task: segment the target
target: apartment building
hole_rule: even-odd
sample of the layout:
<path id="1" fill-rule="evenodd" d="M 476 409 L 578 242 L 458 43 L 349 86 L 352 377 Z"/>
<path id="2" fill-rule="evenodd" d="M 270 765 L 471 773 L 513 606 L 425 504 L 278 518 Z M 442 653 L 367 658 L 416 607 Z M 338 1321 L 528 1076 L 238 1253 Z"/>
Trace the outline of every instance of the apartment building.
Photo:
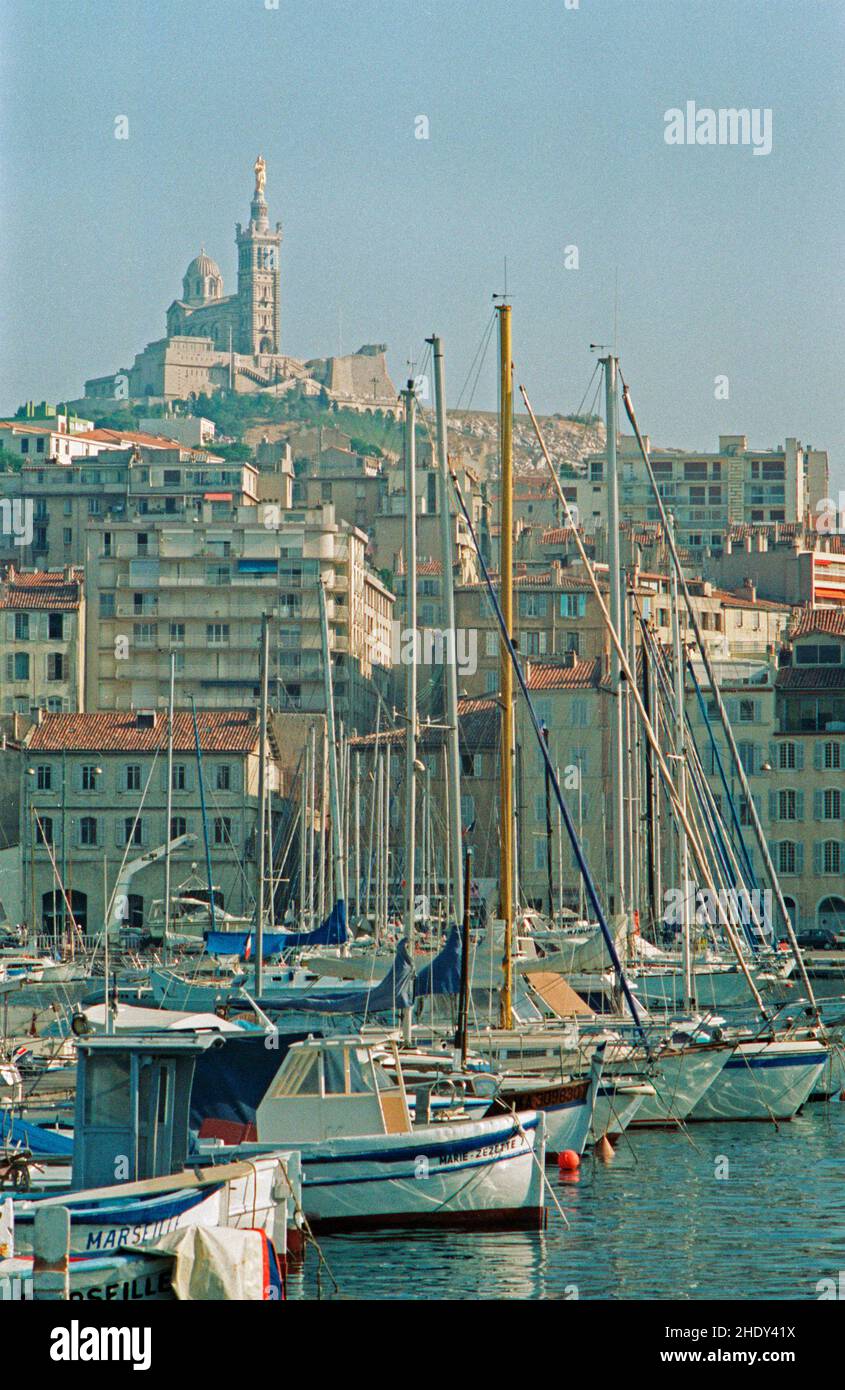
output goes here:
<path id="1" fill-rule="evenodd" d="M 179 710 L 174 717 L 172 819 L 167 826 L 167 713 L 140 711 L 44 715 L 25 737 L 21 763 L 22 835 L 27 915 L 34 913 L 36 931 L 62 939 L 69 929 L 67 910 L 55 876 L 60 874 L 77 925 L 83 934 L 94 935 L 102 930 L 110 897 L 123 866 L 135 867 L 122 918 L 136 928 L 148 923 L 153 902 L 164 898 L 164 847 L 169 839 L 191 834 L 195 839 L 172 851 L 173 891 L 199 867 L 204 879 L 203 831 L 196 743 L 191 711 Z M 260 743 L 256 710 L 200 711 L 197 716 L 214 882 L 225 910 L 239 914 L 251 912 L 254 901 Z M 268 788 L 274 815 L 281 814 L 281 784 L 271 730 L 265 750 Z"/>
<path id="2" fill-rule="evenodd" d="M 16 570 L 11 564 L 0 576 L 0 713 L 36 717 L 39 710 L 54 713 L 74 713 L 84 710 L 85 687 L 84 678 L 86 615 L 82 571 L 68 566 L 58 570 Z"/>
<path id="3" fill-rule="evenodd" d="M 126 444 L 127 436 L 112 430 L 89 431 L 88 438 L 98 446 L 97 455 L 62 464 L 35 461 L 24 465 L 17 481 L 21 496 L 31 500 L 33 511 L 32 543 L 22 551 L 31 564 L 78 565 L 85 563 L 87 528 L 93 524 L 116 522 L 132 515 L 191 515 L 207 501 L 218 515 L 227 515 L 233 506 L 251 504 L 258 501 L 258 470 L 250 463 L 228 463 L 207 451 L 187 449 L 166 439 L 138 436 Z"/>
<path id="4" fill-rule="evenodd" d="M 269 504 L 233 507 L 231 496 L 217 518 L 213 494 L 192 517 L 149 512 L 89 528 L 86 579 L 90 609 L 96 618 L 88 627 L 88 707 L 106 709 L 161 708 L 168 700 L 171 652 L 174 656 L 177 703 L 193 697 L 200 708 L 247 706 L 258 700 L 261 614 L 270 617 L 270 697 L 275 709 L 325 710 L 318 585 L 325 584 L 336 713 L 348 728 L 366 729 L 372 725 L 389 666 L 393 595 L 365 563 L 366 535 L 336 518 L 332 508 L 288 512 Z"/>
<path id="5" fill-rule="evenodd" d="M 675 517 L 678 541 L 698 558 L 722 552 L 729 526 L 741 524 L 777 524 L 803 522 L 808 515 L 815 515 L 816 504 L 828 494 L 828 453 L 803 446 L 796 438 L 787 438 L 783 447 L 767 450 L 750 449 L 746 435 L 720 435 L 717 453 L 650 450 L 653 472 L 666 507 Z M 620 516 L 630 521 L 653 522 L 659 520 L 659 511 L 635 438 L 620 436 L 618 451 Z M 585 459 L 585 476 L 575 484 L 579 522 L 590 532 L 607 521 L 606 457 L 598 453 Z"/>

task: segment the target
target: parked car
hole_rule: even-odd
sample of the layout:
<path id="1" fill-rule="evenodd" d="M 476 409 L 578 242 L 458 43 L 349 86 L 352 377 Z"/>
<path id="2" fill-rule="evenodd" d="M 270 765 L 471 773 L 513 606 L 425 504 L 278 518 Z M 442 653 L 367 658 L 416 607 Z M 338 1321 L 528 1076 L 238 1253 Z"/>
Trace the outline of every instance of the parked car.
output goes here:
<path id="1" fill-rule="evenodd" d="M 802 932 L 797 935 L 798 946 L 806 950 L 845 950 L 845 933 L 836 931 L 830 928 L 814 928 Z"/>

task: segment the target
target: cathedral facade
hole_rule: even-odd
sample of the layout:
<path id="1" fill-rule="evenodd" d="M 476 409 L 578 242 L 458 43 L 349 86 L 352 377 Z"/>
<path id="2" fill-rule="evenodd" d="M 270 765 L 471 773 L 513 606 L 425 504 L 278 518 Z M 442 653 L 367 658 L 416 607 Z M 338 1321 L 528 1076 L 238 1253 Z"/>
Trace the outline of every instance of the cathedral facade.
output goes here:
<path id="1" fill-rule="evenodd" d="M 223 276 L 217 263 L 203 249 L 190 263 L 182 279 L 182 294 L 166 311 L 166 337 L 147 345 L 130 368 L 86 381 L 83 400 L 120 403 L 128 399 L 183 400 L 225 389 L 238 392 L 283 391 L 298 382 L 315 391 L 323 387 L 339 399 L 365 396 L 374 404 L 395 404 L 396 392 L 387 372 L 384 345 L 366 345 L 349 357 L 318 359 L 305 363 L 281 353 L 281 223 L 270 224 L 265 194 L 266 165 L 260 154 L 254 165 L 255 183 L 247 225 L 236 224 L 237 288 L 234 294 L 224 295 Z"/>

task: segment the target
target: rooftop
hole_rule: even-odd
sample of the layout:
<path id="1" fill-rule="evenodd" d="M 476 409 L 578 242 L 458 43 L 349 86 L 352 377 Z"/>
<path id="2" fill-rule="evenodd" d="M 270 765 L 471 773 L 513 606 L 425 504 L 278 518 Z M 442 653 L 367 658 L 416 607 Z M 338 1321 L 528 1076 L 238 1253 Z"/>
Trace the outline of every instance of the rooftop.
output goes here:
<path id="1" fill-rule="evenodd" d="M 71 714 L 45 714 L 32 732 L 28 745 L 31 751 L 151 752 L 164 748 L 167 743 L 167 714 L 163 711 L 98 712 Z M 258 738 L 258 724 L 254 711 L 198 711 L 197 721 L 201 750 L 207 753 L 221 752 L 248 753 L 255 748 Z M 175 711 L 173 749 L 179 752 L 195 752 L 195 744 L 192 713 L 187 711 Z"/>

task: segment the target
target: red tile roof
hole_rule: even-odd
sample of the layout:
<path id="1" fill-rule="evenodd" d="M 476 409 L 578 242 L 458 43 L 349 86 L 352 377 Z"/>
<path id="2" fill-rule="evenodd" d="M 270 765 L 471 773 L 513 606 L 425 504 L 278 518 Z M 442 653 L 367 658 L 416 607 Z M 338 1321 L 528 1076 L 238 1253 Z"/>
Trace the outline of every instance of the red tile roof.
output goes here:
<path id="1" fill-rule="evenodd" d="M 96 712 L 77 714 L 46 714 L 32 732 L 28 747 L 34 751 L 87 750 L 101 752 L 148 752 L 167 747 L 167 716 L 165 711 L 155 711 L 153 727 L 139 728 L 137 711 L 123 712 Z M 204 752 L 248 753 L 254 749 L 258 740 L 258 727 L 255 713 L 251 711 L 198 711 L 197 720 L 201 747 Z M 176 711 L 174 717 L 174 749 L 180 752 L 193 752 L 195 747 L 192 714 L 186 711 Z"/>
<path id="2" fill-rule="evenodd" d="M 572 690 L 598 687 L 602 674 L 602 663 L 600 657 L 589 660 L 577 661 L 572 666 L 538 662 L 530 659 L 527 677 L 528 690 Z"/>
<path id="3" fill-rule="evenodd" d="M 0 609 L 27 610 L 76 611 L 81 601 L 82 569 L 73 569 L 71 579 L 66 579 L 64 571 L 35 571 L 20 573 L 9 567 L 0 586 Z"/>
<path id="4" fill-rule="evenodd" d="M 166 449 L 185 448 L 183 444 L 164 435 L 155 435 L 144 432 L 126 431 L 117 430 L 112 428 L 97 428 L 86 432 L 80 432 L 72 437 L 90 441 L 109 444 L 118 447 L 136 444 L 152 448 Z"/>
<path id="5" fill-rule="evenodd" d="M 807 608 L 801 613 L 795 626 L 788 635 L 792 640 L 816 633 L 836 636 L 845 638 L 845 609 L 839 608 L 824 609 L 814 608 Z"/>

